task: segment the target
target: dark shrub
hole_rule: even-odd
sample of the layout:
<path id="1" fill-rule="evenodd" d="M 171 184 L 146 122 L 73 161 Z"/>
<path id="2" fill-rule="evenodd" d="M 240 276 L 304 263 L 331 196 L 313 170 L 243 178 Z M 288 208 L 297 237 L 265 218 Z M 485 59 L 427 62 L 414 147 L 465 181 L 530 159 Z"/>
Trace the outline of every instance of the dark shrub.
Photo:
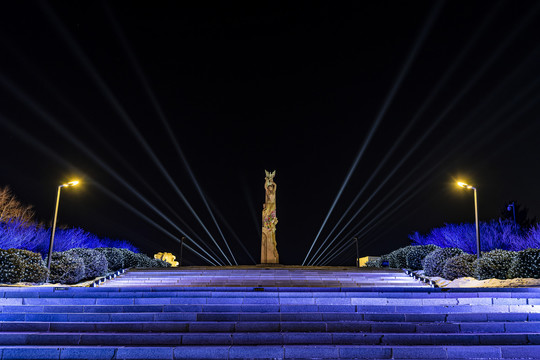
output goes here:
<path id="1" fill-rule="evenodd" d="M 139 263 L 139 259 L 137 255 L 139 255 L 127 249 L 121 249 L 119 250 L 123 253 L 124 259 L 124 264 L 123 268 L 127 268 L 138 267 Z"/>
<path id="2" fill-rule="evenodd" d="M 508 278 L 540 278 L 540 249 L 530 248 L 517 252 L 511 264 L 508 274 Z"/>
<path id="3" fill-rule="evenodd" d="M 384 254 L 386 255 L 381 255 L 378 260 L 374 261 L 376 262 L 376 266 L 374 267 L 386 267 L 386 266 L 390 267 L 389 254 Z"/>
<path id="4" fill-rule="evenodd" d="M 93 278 L 105 275 L 108 271 L 108 262 L 104 254 L 94 249 L 76 248 L 67 251 L 64 253 L 73 254 L 78 256 L 83 260 L 85 267 L 85 278 Z"/>
<path id="5" fill-rule="evenodd" d="M 0 283 L 16 283 L 20 281 L 22 277 L 24 266 L 22 260 L 16 255 L 0 248 Z"/>
<path id="6" fill-rule="evenodd" d="M 476 255 L 468 254 L 465 253 L 451 258 L 446 261 L 443 268 L 443 276 L 445 279 L 452 280 L 463 277 L 474 277 L 474 262 L 476 259 Z"/>
<path id="7" fill-rule="evenodd" d="M 162 268 L 172 267 L 171 266 L 171 264 L 165 261 L 158 259 L 151 259 L 151 263 L 152 263 L 151 267 Z"/>
<path id="8" fill-rule="evenodd" d="M 435 245 L 426 245 L 414 246 L 407 252 L 406 256 L 406 260 L 407 268 L 413 270 L 421 270 L 423 267 L 422 262 L 427 255 L 433 251 L 434 251 L 440 248 Z"/>
<path id="9" fill-rule="evenodd" d="M 96 248 L 94 249 L 102 253 L 106 257 L 108 264 L 108 272 L 114 272 L 124 268 L 124 253 L 120 249 L 114 248 Z"/>
<path id="10" fill-rule="evenodd" d="M 78 283 L 85 278 L 85 267 L 83 259 L 74 253 L 60 252 L 53 252 L 52 256 L 50 276 L 49 278 L 51 282 L 55 283 L 70 284 Z"/>
<path id="11" fill-rule="evenodd" d="M 402 268 L 407 268 L 407 255 L 411 250 L 414 246 L 408 246 L 396 250 L 388 254 L 389 261 L 390 265 L 390 267 L 404 269 Z"/>
<path id="12" fill-rule="evenodd" d="M 425 258 L 423 262 L 423 266 L 425 275 L 428 276 L 443 277 L 443 269 L 445 264 L 447 260 L 455 256 L 463 254 L 463 250 L 456 248 L 443 248 L 430 252 Z"/>
<path id="13" fill-rule="evenodd" d="M 145 254 L 141 253 L 138 253 L 134 255 L 136 256 L 138 262 L 137 267 L 143 268 L 147 268 L 152 267 L 153 262 L 151 261 L 154 259 L 152 259 Z"/>
<path id="14" fill-rule="evenodd" d="M 497 249 L 486 253 L 483 253 L 481 258 L 476 260 L 474 264 L 474 278 L 481 280 L 494 278 L 499 279 L 506 279 L 513 259 L 516 253 L 511 251 Z"/>
<path id="15" fill-rule="evenodd" d="M 372 259 L 367 261 L 365 266 L 368 267 L 372 268 L 375 267 L 381 267 L 380 257 L 376 259 Z"/>
<path id="16" fill-rule="evenodd" d="M 18 256 L 22 264 L 21 275 L 20 281 L 24 282 L 39 283 L 43 283 L 47 281 L 48 274 L 48 270 L 40 254 L 26 250 L 20 249 L 9 249 L 8 252 L 17 256 Z"/>

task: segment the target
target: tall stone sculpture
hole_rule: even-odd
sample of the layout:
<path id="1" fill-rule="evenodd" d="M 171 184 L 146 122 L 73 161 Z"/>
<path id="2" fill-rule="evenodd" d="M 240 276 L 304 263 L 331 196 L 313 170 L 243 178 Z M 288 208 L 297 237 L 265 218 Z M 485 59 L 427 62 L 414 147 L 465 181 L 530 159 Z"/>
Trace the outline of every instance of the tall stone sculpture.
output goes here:
<path id="1" fill-rule="evenodd" d="M 277 249 L 277 245 L 275 236 L 276 226 L 278 222 L 276 215 L 276 191 L 277 187 L 273 179 L 275 175 L 276 171 L 271 173 L 265 170 L 266 176 L 264 188 L 266 193 L 265 202 L 263 205 L 262 218 L 262 232 L 261 255 L 261 264 L 279 264 L 279 255 Z"/>

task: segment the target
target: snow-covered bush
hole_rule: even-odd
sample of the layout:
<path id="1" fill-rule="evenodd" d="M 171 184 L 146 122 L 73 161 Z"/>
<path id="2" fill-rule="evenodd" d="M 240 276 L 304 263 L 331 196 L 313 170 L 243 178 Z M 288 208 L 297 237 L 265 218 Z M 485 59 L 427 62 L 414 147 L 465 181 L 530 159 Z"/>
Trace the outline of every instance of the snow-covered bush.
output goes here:
<path id="1" fill-rule="evenodd" d="M 493 278 L 500 279 L 506 279 L 513 259 L 516 254 L 515 252 L 497 249 L 482 254 L 482 255 L 479 259 L 475 260 L 474 267 L 474 277 L 479 280 L 489 279 Z"/>
<path id="2" fill-rule="evenodd" d="M 414 246 L 408 246 L 401 248 L 394 251 L 387 255 L 389 260 L 389 263 L 390 267 L 395 268 L 407 268 L 407 255 L 411 250 Z"/>
<path id="3" fill-rule="evenodd" d="M 463 254 L 463 250 L 456 248 L 442 248 L 431 252 L 427 255 L 423 261 L 423 267 L 425 275 L 430 276 L 443 277 L 443 272 L 444 266 L 447 260 L 455 256 Z"/>
<path id="4" fill-rule="evenodd" d="M 137 259 L 137 267 L 146 268 L 152 267 L 153 263 L 153 259 L 146 255 L 147 254 L 140 253 L 135 254 L 135 255 Z"/>
<path id="5" fill-rule="evenodd" d="M 108 271 L 112 272 L 117 271 L 124 268 L 124 253 L 120 249 L 114 248 L 96 248 L 96 250 L 102 253 L 105 257 L 108 263 Z"/>
<path id="6" fill-rule="evenodd" d="M 371 259 L 366 262 L 365 267 L 371 268 L 380 267 L 381 267 L 380 258 L 376 258 L 378 259 Z"/>
<path id="7" fill-rule="evenodd" d="M 27 250 L 19 249 L 12 249 L 14 248 L 8 250 L 8 252 L 17 256 L 18 256 L 21 262 L 21 276 L 20 281 L 23 282 L 39 283 L 43 283 L 47 281 L 48 274 L 48 270 L 40 254 L 32 252 Z"/>
<path id="8" fill-rule="evenodd" d="M 85 271 L 85 265 L 83 259 L 74 253 L 60 252 L 53 252 L 51 259 L 51 266 L 49 280 L 54 283 L 71 284 L 77 283 L 86 278 Z"/>
<path id="9" fill-rule="evenodd" d="M 407 252 L 406 257 L 406 264 L 408 269 L 415 270 L 421 270 L 423 267 L 422 262 L 427 255 L 433 251 L 434 251 L 440 248 L 435 245 L 430 244 L 428 245 L 424 245 L 414 246 Z"/>
<path id="10" fill-rule="evenodd" d="M 139 265 L 139 259 L 136 253 L 133 252 L 127 249 L 121 249 L 119 250 L 123 253 L 124 259 L 124 268 L 131 268 L 138 267 Z"/>
<path id="11" fill-rule="evenodd" d="M 73 254 L 80 257 L 83 260 L 85 268 L 85 278 L 93 278 L 105 275 L 108 271 L 108 262 L 104 254 L 94 249 L 75 248 L 64 252 L 68 254 Z"/>
<path id="12" fill-rule="evenodd" d="M 18 255 L 16 255 L 0 248 L 0 283 L 16 283 L 20 281 L 22 276 L 23 270 L 23 264 Z"/>
<path id="13" fill-rule="evenodd" d="M 151 263 L 151 267 L 162 268 L 172 267 L 170 266 L 172 265 L 168 262 L 160 259 L 151 259 L 152 265 Z"/>
<path id="14" fill-rule="evenodd" d="M 379 259 L 378 260 L 378 266 L 376 267 L 383 267 L 387 266 L 390 267 L 390 262 L 388 256 L 388 254 L 384 254 L 386 255 L 381 255 Z"/>
<path id="15" fill-rule="evenodd" d="M 508 278 L 540 278 L 540 249 L 536 248 L 530 248 L 518 252 L 513 259 L 508 273 Z"/>
<path id="16" fill-rule="evenodd" d="M 474 274 L 474 262 L 477 257 L 471 254 L 464 253 L 453 257 L 447 260 L 444 265 L 443 270 L 443 276 L 445 279 L 452 280 L 463 277 L 472 277 Z"/>

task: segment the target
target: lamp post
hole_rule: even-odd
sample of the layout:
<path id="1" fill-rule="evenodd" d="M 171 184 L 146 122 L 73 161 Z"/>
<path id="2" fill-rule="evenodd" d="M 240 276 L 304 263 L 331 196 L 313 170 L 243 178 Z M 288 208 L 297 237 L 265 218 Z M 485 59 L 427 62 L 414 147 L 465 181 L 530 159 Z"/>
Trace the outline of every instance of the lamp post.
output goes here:
<path id="1" fill-rule="evenodd" d="M 475 212 L 476 234 L 477 255 L 477 259 L 481 257 L 481 255 L 480 236 L 479 227 L 478 208 L 477 203 L 477 189 L 474 187 L 463 182 L 457 182 L 457 185 L 464 188 L 475 191 L 474 192 L 474 200 Z"/>
<path id="2" fill-rule="evenodd" d="M 180 251 L 180 259 L 179 264 L 180 268 L 182 266 L 183 258 L 183 249 L 184 245 L 185 237 L 183 237 L 181 238 Z"/>
<path id="3" fill-rule="evenodd" d="M 507 209 L 509 212 L 511 207 L 513 211 L 514 226 L 514 229 L 516 232 L 517 228 L 516 218 L 515 207 L 515 203 L 514 201 L 508 205 Z"/>
<path id="4" fill-rule="evenodd" d="M 59 203 L 61 189 L 64 187 L 68 187 L 77 185 L 80 181 L 72 181 L 58 186 L 57 197 L 54 216 L 53 223 L 50 240 L 49 247 L 47 262 L 47 267 L 49 271 L 50 269 L 51 259 L 53 250 L 54 238 L 55 234 L 55 230 L 57 218 Z"/>
<path id="5" fill-rule="evenodd" d="M 356 247 L 356 267 L 360 267 L 359 260 L 359 252 L 358 241 L 357 237 L 354 237 L 353 240 L 355 241 Z"/>

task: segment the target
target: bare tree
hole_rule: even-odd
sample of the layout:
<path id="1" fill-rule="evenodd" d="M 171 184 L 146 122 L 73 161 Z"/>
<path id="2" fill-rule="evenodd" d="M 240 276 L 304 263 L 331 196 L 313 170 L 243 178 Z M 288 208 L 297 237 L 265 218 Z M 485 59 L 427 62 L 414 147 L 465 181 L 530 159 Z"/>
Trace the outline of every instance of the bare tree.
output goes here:
<path id="1" fill-rule="evenodd" d="M 13 221 L 16 221 L 22 224 L 29 224 L 34 222 L 34 216 L 35 214 L 32 206 L 23 204 L 18 200 L 16 198 L 9 187 L 5 186 L 6 187 L 0 188 L 0 221 L 5 223 Z"/>

